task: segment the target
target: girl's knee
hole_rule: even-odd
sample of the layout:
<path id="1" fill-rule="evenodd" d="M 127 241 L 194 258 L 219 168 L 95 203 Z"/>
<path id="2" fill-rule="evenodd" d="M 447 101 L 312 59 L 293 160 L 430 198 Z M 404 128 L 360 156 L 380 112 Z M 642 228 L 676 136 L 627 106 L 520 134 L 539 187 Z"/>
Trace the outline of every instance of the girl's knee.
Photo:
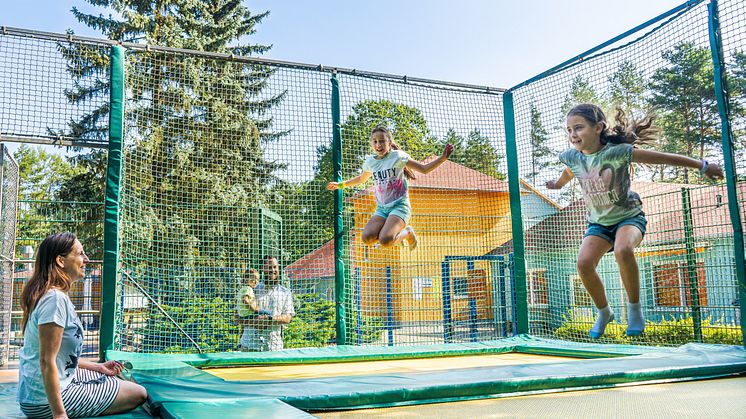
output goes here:
<path id="1" fill-rule="evenodd" d="M 137 396 L 138 397 L 140 401 L 139 401 L 138 405 L 142 404 L 146 402 L 148 397 L 147 390 L 142 386 L 141 385 L 137 385 L 138 389 Z"/>
<path id="2" fill-rule="evenodd" d="M 375 243 L 378 239 L 377 235 L 363 232 L 362 236 L 362 240 L 364 244 L 368 244 L 369 245 Z"/>
<path id="3" fill-rule="evenodd" d="M 618 261 L 629 260 L 634 258 L 634 247 L 630 246 L 617 246 L 614 250 L 615 257 Z"/>
<path id="4" fill-rule="evenodd" d="M 577 269 L 579 273 L 584 273 L 593 272 L 597 266 L 592 259 L 588 258 L 579 257 L 576 264 Z"/>
<path id="5" fill-rule="evenodd" d="M 378 242 L 381 243 L 381 246 L 386 247 L 393 246 L 396 239 L 396 235 L 394 234 L 383 234 L 378 237 Z"/>
<path id="6" fill-rule="evenodd" d="M 384 235 L 380 237 L 379 238 L 379 243 L 384 247 L 388 247 L 394 244 L 395 237 L 392 235 Z"/>

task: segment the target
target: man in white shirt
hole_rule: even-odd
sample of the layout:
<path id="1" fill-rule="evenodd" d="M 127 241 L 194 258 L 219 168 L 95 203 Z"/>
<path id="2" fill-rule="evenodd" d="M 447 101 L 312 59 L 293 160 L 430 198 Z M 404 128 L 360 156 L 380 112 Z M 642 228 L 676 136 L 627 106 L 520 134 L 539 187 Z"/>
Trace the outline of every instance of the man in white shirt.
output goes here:
<path id="1" fill-rule="evenodd" d="M 264 287 L 256 290 L 257 303 L 260 309 L 270 311 L 271 315 L 261 315 L 245 320 L 238 320 L 239 323 L 245 326 L 240 341 L 240 350 L 245 351 L 274 351 L 283 349 L 282 332 L 284 325 L 289 324 L 295 314 L 292 293 L 289 289 L 280 284 L 280 271 L 278 259 L 272 256 L 266 256 L 263 261 Z"/>

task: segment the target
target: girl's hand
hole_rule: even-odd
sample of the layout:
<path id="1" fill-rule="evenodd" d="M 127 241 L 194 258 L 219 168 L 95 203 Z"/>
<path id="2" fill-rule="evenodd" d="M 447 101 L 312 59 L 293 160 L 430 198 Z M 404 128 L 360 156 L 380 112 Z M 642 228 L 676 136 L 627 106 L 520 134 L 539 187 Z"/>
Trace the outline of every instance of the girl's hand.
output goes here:
<path id="1" fill-rule="evenodd" d="M 59 415 L 53 415 L 53 419 L 69 419 L 66 413 Z"/>
<path id="2" fill-rule="evenodd" d="M 702 174 L 708 178 L 716 180 L 719 179 L 723 179 L 724 177 L 722 169 L 719 165 L 710 163 L 712 164 L 709 164 L 706 170 L 706 171 Z"/>
<path id="3" fill-rule="evenodd" d="M 559 189 L 557 186 L 557 181 L 551 180 L 550 180 L 546 182 L 546 188 L 549 189 Z"/>
<path id="4" fill-rule="evenodd" d="M 444 149 L 442 155 L 447 160 L 452 153 L 454 148 L 452 144 L 447 144 Z"/>
<path id="5" fill-rule="evenodd" d="M 329 182 L 327 186 L 327 189 L 330 190 L 335 190 L 339 189 L 339 183 L 337 182 Z"/>

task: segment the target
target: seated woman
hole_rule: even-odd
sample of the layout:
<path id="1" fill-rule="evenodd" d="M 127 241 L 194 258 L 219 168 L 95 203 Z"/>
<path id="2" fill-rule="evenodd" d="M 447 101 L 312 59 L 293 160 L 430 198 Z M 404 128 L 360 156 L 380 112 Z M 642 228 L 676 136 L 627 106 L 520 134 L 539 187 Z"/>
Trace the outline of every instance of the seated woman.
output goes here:
<path id="1" fill-rule="evenodd" d="M 124 366 L 116 361 L 97 363 L 80 359 L 84 341 L 83 328 L 68 294 L 73 283 L 83 278 L 88 260 L 81 244 L 74 234 L 65 232 L 52 235 L 43 240 L 38 250 L 33 275 L 24 287 L 21 296 L 23 316 L 24 343 L 20 353 L 18 394 L 17 399 L 24 414 L 30 418 L 67 418 L 86 417 L 119 413 L 133 409 L 145 402 L 147 398 L 146 390 L 141 385 L 116 378 Z"/>

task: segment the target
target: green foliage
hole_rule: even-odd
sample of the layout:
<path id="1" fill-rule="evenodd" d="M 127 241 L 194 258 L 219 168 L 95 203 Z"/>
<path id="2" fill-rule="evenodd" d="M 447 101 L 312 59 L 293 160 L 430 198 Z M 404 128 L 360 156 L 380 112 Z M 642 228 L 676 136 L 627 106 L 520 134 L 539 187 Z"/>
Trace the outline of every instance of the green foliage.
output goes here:
<path id="1" fill-rule="evenodd" d="M 502 159 L 502 157 L 492 145 L 489 138 L 483 137 L 477 129 L 473 130 L 468 133 L 465 142 L 462 136 L 457 135 L 453 129 L 449 129 L 445 137 L 438 142 L 441 149 L 450 143 L 454 145 L 454 151 L 449 160 L 498 179 L 505 179 L 506 175 L 498 171 L 498 167 Z"/>
<path id="2" fill-rule="evenodd" d="M 273 189 L 274 196 L 277 200 L 269 206 L 272 210 L 283 215 L 282 226 L 282 237 L 292 238 L 292 241 L 286 241 L 286 245 L 283 251 L 283 260 L 296 261 L 333 238 L 333 227 L 331 221 L 331 217 L 327 218 L 320 217 L 318 212 L 319 198 L 321 191 L 325 190 L 326 183 L 315 180 L 296 184 L 285 182 L 278 183 Z"/>
<path id="3" fill-rule="evenodd" d="M 13 155 L 19 165 L 19 179 L 20 183 L 17 232 L 19 243 L 16 256 L 21 257 L 23 246 L 29 245 L 35 248 L 43 238 L 51 234 L 64 231 L 74 232 L 80 240 L 90 258 L 99 260 L 102 256 L 103 226 L 103 184 L 96 182 L 98 189 L 89 182 L 77 180 L 93 175 L 89 167 L 73 158 L 66 159 L 61 155 L 47 152 L 44 148 L 21 145 Z"/>
<path id="4" fill-rule="evenodd" d="M 527 174 L 533 185 L 537 185 L 537 176 L 543 172 L 546 168 L 558 169 L 561 163 L 556 158 L 558 152 L 548 145 L 549 139 L 549 135 L 542 123 L 541 118 L 541 113 L 534 102 L 530 102 L 530 125 L 531 155 L 531 172 Z"/>
<path id="5" fill-rule="evenodd" d="M 49 200 L 63 197 L 59 196 L 60 186 L 68 179 L 85 174 L 86 167 L 77 166 L 65 160 L 61 155 L 50 153 L 41 147 L 33 147 L 23 144 L 14 152 L 14 158 L 19 166 L 20 189 L 19 200 Z"/>
<path id="6" fill-rule="evenodd" d="M 126 66 L 127 94 L 125 121 L 127 132 L 122 200 L 125 241 L 140 254 L 132 258 L 153 269 L 223 267 L 239 266 L 252 249 L 251 237 L 255 236 L 254 209 L 274 201 L 272 187 L 278 182 L 273 173 L 283 166 L 265 159 L 262 146 L 281 137 L 285 133 L 273 131 L 269 110 L 283 99 L 285 92 L 265 93 L 272 70 L 267 66 L 185 55 L 143 51 L 128 53 Z M 155 45 L 241 55 L 258 55 L 268 50 L 269 46 L 242 44 L 268 13 L 252 14 L 242 2 L 230 0 L 201 1 L 187 0 L 175 3 L 99 0 L 86 0 L 93 5 L 114 10 L 115 15 L 86 14 L 73 7 L 73 13 L 80 22 L 100 31 L 110 39 L 120 41 L 139 41 Z M 75 86 L 66 93 L 72 103 L 87 103 L 107 94 L 109 87 L 107 76 L 108 50 L 73 44 L 59 47 L 69 62 L 68 70 Z M 84 138 L 104 134 L 108 105 L 103 105 L 70 124 L 71 133 Z M 89 174 L 70 180 L 70 194 L 83 190 L 82 186 L 101 178 L 105 164 L 105 154 L 89 153 L 78 158 L 90 167 Z M 169 292 L 163 299 L 177 306 L 181 295 Z M 214 286 L 218 296 L 231 285 L 222 283 Z M 171 289 L 178 288 L 177 284 L 161 283 L 156 286 Z M 154 284 L 147 284 L 152 295 L 161 294 Z"/>
<path id="7" fill-rule="evenodd" d="M 659 147 L 661 151 L 676 153 L 700 159 L 705 158 L 719 148 L 720 124 L 716 98 L 714 93 L 713 64 L 709 49 L 686 42 L 662 53 L 667 65 L 656 70 L 652 77 L 650 84 L 651 93 L 650 104 L 656 107 L 659 118 L 659 123 L 664 133 L 664 142 Z M 685 183 L 694 183 L 704 181 L 702 177 L 697 176 L 690 178 L 690 168 L 668 167 L 669 179 Z M 660 172 L 661 180 L 664 172 Z"/>
<path id="8" fill-rule="evenodd" d="M 296 314 L 291 322 L 283 331 L 284 348 L 313 347 L 322 347 L 334 344 L 336 340 L 334 302 L 319 298 L 318 294 L 296 294 L 294 297 Z"/>
<path id="9" fill-rule="evenodd" d="M 320 347 L 334 345 L 336 341 L 335 306 L 334 302 L 320 298 L 318 294 L 296 294 L 295 298 L 296 314 L 291 322 L 285 329 L 283 333 L 284 348 L 313 347 Z M 363 320 L 363 324 L 361 328 L 361 343 L 366 344 L 376 342 L 380 337 L 383 327 L 382 319 L 375 317 L 370 317 Z M 353 331 L 357 329 L 357 323 L 347 326 Z M 347 344 L 356 344 L 356 342 L 350 342 Z"/>
<path id="10" fill-rule="evenodd" d="M 633 116 L 642 112 L 645 107 L 644 96 L 646 86 L 644 76 L 637 68 L 635 64 L 629 61 L 624 61 L 619 66 L 616 72 L 607 78 L 610 84 L 608 97 L 608 101 L 611 108 L 621 108 L 629 116 Z M 608 116 L 613 118 L 613 114 Z"/>
<path id="11" fill-rule="evenodd" d="M 572 80 L 570 91 L 565 97 L 563 105 L 561 109 L 561 117 L 559 122 L 560 126 L 558 127 L 564 131 L 566 122 L 565 117 L 568 111 L 575 106 L 582 103 L 592 103 L 597 105 L 603 109 L 607 109 L 608 107 L 602 97 L 594 88 L 588 80 L 579 75 Z"/>
<path id="12" fill-rule="evenodd" d="M 196 342 L 203 352 L 211 352 L 232 351 L 236 350 L 241 333 L 241 328 L 233 322 L 233 301 L 226 301 L 221 298 L 204 298 L 196 297 L 184 301 L 178 306 L 161 305 L 165 312 L 169 314 L 182 329 Z M 145 352 L 168 353 L 193 353 L 197 351 L 189 340 L 168 318 L 155 308 L 151 308 L 150 318 L 141 334 L 143 336 L 141 349 Z"/>
<path id="13" fill-rule="evenodd" d="M 663 320 L 659 322 L 647 321 L 644 334 L 638 337 L 626 336 L 626 324 L 613 322 L 608 325 L 602 338 L 598 339 L 590 339 L 589 334 L 590 329 L 594 323 L 594 318 L 582 316 L 576 317 L 566 317 L 564 323 L 554 331 L 555 337 L 566 340 L 599 343 L 640 344 L 666 346 L 677 346 L 695 341 L 693 320 L 690 316 L 680 319 Z M 702 343 L 738 345 L 743 345 L 743 336 L 739 326 L 705 318 L 702 322 Z"/>

